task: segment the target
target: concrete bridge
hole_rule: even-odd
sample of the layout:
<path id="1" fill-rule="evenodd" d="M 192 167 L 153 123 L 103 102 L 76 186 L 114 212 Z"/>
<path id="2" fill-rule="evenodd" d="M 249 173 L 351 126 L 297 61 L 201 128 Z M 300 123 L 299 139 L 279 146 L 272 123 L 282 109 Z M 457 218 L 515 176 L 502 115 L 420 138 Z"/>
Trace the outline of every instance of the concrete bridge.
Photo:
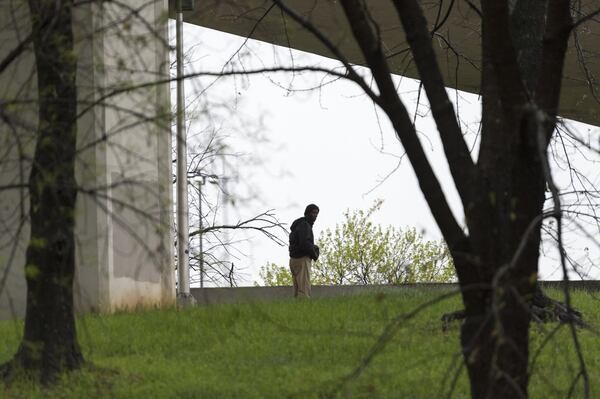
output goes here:
<path id="1" fill-rule="evenodd" d="M 190 23 L 286 47 L 291 46 L 296 49 L 332 58 L 332 53 L 311 33 L 281 13 L 271 0 L 204 0 L 198 1 L 194 11 L 184 12 L 184 21 Z M 447 2 L 435 0 L 420 1 L 430 25 L 448 13 L 447 21 L 438 31 L 439 36 L 435 37 L 437 55 L 446 84 L 450 87 L 477 94 L 479 90 L 481 54 L 480 34 L 481 30 L 480 17 L 465 1 Z M 577 36 L 578 45 L 571 39 L 564 68 L 564 76 L 561 94 L 560 115 L 565 118 L 572 119 L 596 126 L 600 125 L 600 16 L 579 28 Z M 360 64 L 364 63 L 338 1 L 316 0 L 284 0 L 285 4 L 303 17 L 330 39 L 351 63 Z M 417 79 L 418 75 L 414 65 L 406 55 L 407 44 L 392 1 L 386 0 L 367 0 L 371 16 L 379 24 L 381 38 L 387 52 L 393 73 Z M 598 3 L 593 0 L 583 0 L 579 9 L 573 11 L 575 20 L 580 17 L 598 9 Z M 171 15 L 173 15 L 175 0 L 169 0 Z M 441 4 L 441 17 L 436 18 Z M 447 8 L 452 2 L 453 8 Z"/>
<path id="2" fill-rule="evenodd" d="M 166 0 L 133 0 L 124 2 L 84 2 L 76 7 L 73 29 L 76 39 L 78 96 L 79 100 L 77 177 L 80 187 L 77 211 L 77 264 L 76 300 L 79 311 L 105 311 L 142 305 L 169 305 L 175 300 L 175 281 L 173 248 L 171 124 L 169 76 L 170 72 L 167 15 L 173 15 L 174 3 Z M 23 0 L 0 1 L 0 63 L 22 43 L 28 48 L 0 72 L 1 101 L 0 142 L 0 319 L 24 315 L 26 286 L 24 276 L 25 251 L 29 238 L 27 184 L 37 125 L 37 89 L 33 54 L 26 42 L 31 30 L 27 2 Z M 272 7 L 272 2 L 263 0 L 197 0 L 196 10 L 183 14 L 186 22 L 224 31 L 327 56 L 329 52 L 312 36 Z M 581 26 L 577 47 L 572 44 L 567 58 L 560 115 L 595 125 L 600 125 L 600 108 L 597 81 L 600 75 L 600 27 L 596 21 Z M 478 93 L 480 56 L 478 42 L 480 27 L 477 15 L 462 2 L 457 1 L 440 33 L 437 50 L 448 85 L 467 91 Z M 362 63 L 337 2 L 326 0 L 286 0 L 288 4 L 326 34 L 353 63 Z M 383 38 L 395 72 L 416 78 L 416 71 L 402 57 L 405 39 L 387 0 L 368 1 L 374 18 L 381 23 Z M 436 19 L 438 0 L 423 2 L 430 22 Z M 595 2 L 583 0 L 583 12 Z M 451 40 L 451 51 L 444 40 Z"/>

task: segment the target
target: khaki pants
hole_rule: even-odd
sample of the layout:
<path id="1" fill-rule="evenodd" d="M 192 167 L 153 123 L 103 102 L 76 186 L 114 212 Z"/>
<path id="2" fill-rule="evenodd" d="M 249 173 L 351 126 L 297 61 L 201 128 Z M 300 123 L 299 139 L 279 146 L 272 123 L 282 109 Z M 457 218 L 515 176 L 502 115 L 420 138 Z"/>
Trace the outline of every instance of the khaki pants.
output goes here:
<path id="1" fill-rule="evenodd" d="M 300 258 L 290 258 L 290 262 L 289 264 L 292 276 L 294 287 L 294 297 L 304 297 L 309 298 L 311 293 L 310 274 L 311 265 L 312 261 L 309 257 L 304 257 Z"/>

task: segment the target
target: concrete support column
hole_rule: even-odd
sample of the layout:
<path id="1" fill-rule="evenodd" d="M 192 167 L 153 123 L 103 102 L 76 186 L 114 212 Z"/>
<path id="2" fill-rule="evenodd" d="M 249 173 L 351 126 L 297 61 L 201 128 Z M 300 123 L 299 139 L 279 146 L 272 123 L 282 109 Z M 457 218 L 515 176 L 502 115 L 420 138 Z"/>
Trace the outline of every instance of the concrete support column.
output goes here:
<path id="1" fill-rule="evenodd" d="M 172 219 L 171 120 L 169 78 L 169 52 L 167 22 L 168 1 L 164 0 L 133 0 L 126 2 L 84 2 L 75 7 L 73 26 L 76 41 L 78 97 L 78 147 L 76 174 L 79 189 L 76 213 L 76 303 L 78 311 L 107 311 L 145 306 L 169 306 L 175 303 Z M 31 100 L 37 97 L 34 57 L 28 49 L 0 73 L 2 102 L 18 102 L 22 105 L 6 109 L 6 118 L 0 122 L 0 187 L 11 187 L 0 191 L 0 319 L 23 317 L 25 308 L 26 288 L 24 276 L 25 251 L 29 240 L 27 185 L 37 126 L 37 104 Z M 30 32 L 29 9 L 25 0 L 8 0 L 0 3 L 0 59 L 4 59 Z"/>

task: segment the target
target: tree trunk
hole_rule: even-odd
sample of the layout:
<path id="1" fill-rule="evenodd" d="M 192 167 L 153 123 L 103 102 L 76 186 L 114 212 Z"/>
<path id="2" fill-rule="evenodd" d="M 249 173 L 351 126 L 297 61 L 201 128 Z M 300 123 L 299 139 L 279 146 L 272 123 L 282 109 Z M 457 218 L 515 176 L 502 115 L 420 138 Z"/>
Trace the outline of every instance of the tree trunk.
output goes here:
<path id="1" fill-rule="evenodd" d="M 77 192 L 74 170 L 76 149 L 77 115 L 76 64 L 73 44 L 72 23 L 72 1 L 29 0 L 38 83 L 39 121 L 36 145 L 29 182 L 31 235 L 26 257 L 27 302 L 24 335 L 19 348 L 13 359 L 4 368 L 5 378 L 19 370 L 38 375 L 43 383 L 51 383 L 58 372 L 79 368 L 84 361 L 77 340 L 73 301 L 73 284 L 75 265 L 74 217 Z"/>
<path id="2" fill-rule="evenodd" d="M 477 399 L 502 399 L 526 398 L 528 379 L 527 371 L 528 359 L 528 346 L 529 312 L 518 304 L 518 300 L 513 294 L 512 298 L 502 298 L 503 306 L 496 315 L 489 314 L 485 316 L 467 316 L 461 330 L 461 345 L 465 354 L 465 360 L 471 386 L 472 398 Z"/>
<path id="3" fill-rule="evenodd" d="M 480 273 L 480 285 L 486 288 L 472 292 L 465 286 L 463 292 L 466 317 L 461 329 L 461 344 L 470 381 L 472 398 L 477 399 L 492 399 L 527 398 L 529 346 L 529 329 L 531 318 L 531 304 L 537 289 L 536 275 L 538 262 L 539 234 L 539 226 L 534 227 L 532 234 L 523 228 L 517 228 L 511 232 L 510 236 L 515 238 L 513 245 L 493 247 L 489 242 L 497 238 L 494 233 L 498 222 L 477 235 L 487 235 L 490 239 L 486 248 L 477 248 L 484 265 L 493 265 L 485 268 L 486 272 Z M 520 239 L 524 246 L 519 255 L 515 256 Z M 516 227 L 524 217 L 516 216 L 512 227 Z M 528 221 L 536 220 L 536 213 Z M 543 201 L 536 201 L 540 207 Z M 528 208 L 523 205 L 518 209 Z"/>
<path id="4" fill-rule="evenodd" d="M 471 294 L 466 288 L 463 295 L 466 317 L 461 329 L 461 344 L 471 387 L 472 399 L 491 399 L 526 398 L 528 385 L 529 327 L 531 319 L 530 304 L 536 291 L 536 280 L 529 278 L 527 268 L 537 267 L 537 252 L 525 249 L 521 261 L 517 262 L 512 269 L 508 266 L 510 261 L 497 263 L 496 272 L 483 284 L 491 288 L 476 291 Z M 529 249 L 537 248 L 535 236 L 529 243 Z"/>
<path id="5" fill-rule="evenodd" d="M 526 398 L 528 382 L 529 328 L 531 317 L 531 303 L 536 293 L 542 207 L 544 203 L 544 179 L 536 141 L 535 126 L 529 123 L 527 111 L 515 112 L 514 119 L 506 115 L 506 110 L 490 109 L 483 122 L 487 137 L 488 150 L 480 160 L 482 179 L 480 192 L 489 194 L 475 201 L 468 217 L 471 247 L 478 262 L 474 267 L 458 263 L 462 276 L 469 275 L 468 279 L 461 279 L 466 318 L 461 331 L 461 343 L 470 380 L 472 397 L 476 399 Z M 490 124 L 489 116 L 504 114 L 503 122 L 499 124 L 495 119 Z M 475 283 L 483 288 L 471 292 L 468 287 Z M 503 148 L 503 156 L 498 156 L 494 149 Z M 494 103 L 488 105 L 484 99 L 484 109 L 494 107 Z M 495 89 L 491 86 L 489 92 L 496 93 Z M 496 84 L 494 79 L 489 86 Z"/>

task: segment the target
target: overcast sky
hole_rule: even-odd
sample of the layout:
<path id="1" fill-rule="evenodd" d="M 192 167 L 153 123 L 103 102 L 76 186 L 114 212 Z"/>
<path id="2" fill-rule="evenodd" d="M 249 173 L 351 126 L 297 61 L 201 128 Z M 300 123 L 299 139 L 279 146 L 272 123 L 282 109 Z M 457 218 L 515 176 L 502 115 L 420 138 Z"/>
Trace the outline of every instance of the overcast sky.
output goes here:
<path id="1" fill-rule="evenodd" d="M 228 182 L 230 192 L 246 193 L 249 187 L 259 193 L 259 199 L 228 210 L 227 216 L 232 222 L 267 209 L 274 209 L 280 221 L 289 224 L 302 214 L 307 203 L 315 203 L 322 209 L 314 228 L 315 236 L 343 221 L 343 212 L 349 209 L 367 209 L 378 198 L 385 200 L 382 209 L 374 218 L 376 222 L 401 228 L 414 226 L 429 239 L 440 239 L 441 235 L 422 196 L 408 160 L 402 157 L 403 151 L 385 115 L 377 110 L 353 82 L 339 81 L 324 86 L 317 90 L 306 90 L 332 80 L 315 74 L 298 76 L 269 73 L 248 77 L 224 78 L 206 89 L 215 78 L 186 81 L 186 94 L 193 122 L 189 129 L 190 136 L 207 135 L 216 129 L 236 151 L 247 155 L 236 158 L 227 174 L 239 178 Z M 192 25 L 184 24 L 184 41 L 188 56 L 187 74 L 193 71 L 219 71 L 243 43 L 243 38 Z M 289 65 L 292 56 L 296 65 L 319 65 L 325 67 L 338 67 L 338 63 L 323 57 L 276 47 L 265 43 L 249 41 L 237 57 L 232 60 L 233 68 L 257 69 L 262 66 Z M 287 247 L 281 247 L 261 236 L 254 234 L 247 243 L 240 246 L 243 253 L 232 259 L 245 273 L 244 285 L 252 285 L 258 278 L 258 269 L 267 262 L 288 265 Z M 458 219 L 462 222 L 462 209 L 448 173 L 435 128 L 426 105 L 420 104 L 417 126 L 424 146 Z M 476 140 L 481 108 L 477 96 L 452 90 L 451 97 L 458 100 L 458 109 L 467 140 L 472 144 Z M 575 258 L 582 261 L 586 271 L 590 262 L 586 257 L 597 260 L 598 247 L 573 235 L 570 240 Z M 398 77 L 400 91 L 411 114 L 415 111 L 418 81 Z M 199 92 L 213 102 L 224 102 L 241 118 L 241 122 L 226 111 L 215 111 L 215 116 L 209 119 L 202 111 L 202 101 L 197 100 Z M 541 277 L 548 279 L 561 279 L 553 251 L 548 249 L 548 255 L 541 263 Z M 247 140 L 244 130 L 258 133 L 266 141 Z M 599 182 L 598 172 L 591 168 L 588 173 L 591 181 Z M 590 131 L 591 127 L 577 123 L 577 128 Z M 262 159 L 262 165 L 253 164 L 252 159 Z"/>

